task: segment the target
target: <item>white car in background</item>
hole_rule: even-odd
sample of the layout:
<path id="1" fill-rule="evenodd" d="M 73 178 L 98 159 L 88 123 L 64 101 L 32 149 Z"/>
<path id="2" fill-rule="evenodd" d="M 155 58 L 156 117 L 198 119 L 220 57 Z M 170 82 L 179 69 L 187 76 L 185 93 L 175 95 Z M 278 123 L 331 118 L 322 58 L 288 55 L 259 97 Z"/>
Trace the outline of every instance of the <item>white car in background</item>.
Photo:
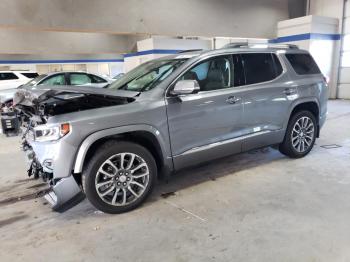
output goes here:
<path id="1" fill-rule="evenodd" d="M 26 83 L 32 79 L 38 76 L 38 73 L 37 73 L 33 71 L 0 71 L 0 91 L 3 90 L 17 88 L 17 87 Z"/>
<path id="2" fill-rule="evenodd" d="M 106 87 L 111 83 L 115 81 L 115 79 L 84 72 L 56 72 L 54 73 L 42 74 L 31 80 L 28 82 L 27 80 L 24 84 L 20 85 L 20 88 L 33 89 L 40 89 L 40 86 L 47 86 L 45 85 L 54 86 L 60 85 L 71 86 L 90 86 L 98 88 L 102 88 Z M 16 91 L 18 86 L 15 87 L 17 88 L 13 88 L 4 90 L 0 90 L 0 105 L 11 106 L 13 97 Z"/>

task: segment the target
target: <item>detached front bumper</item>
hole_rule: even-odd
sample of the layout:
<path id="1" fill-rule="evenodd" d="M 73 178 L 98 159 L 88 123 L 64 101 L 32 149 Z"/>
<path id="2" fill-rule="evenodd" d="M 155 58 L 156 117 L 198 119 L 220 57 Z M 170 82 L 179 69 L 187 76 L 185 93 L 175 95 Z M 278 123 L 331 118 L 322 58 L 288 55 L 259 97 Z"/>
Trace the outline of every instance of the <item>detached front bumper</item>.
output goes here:
<path id="1" fill-rule="evenodd" d="M 32 141 L 28 142 L 26 147 L 23 147 L 30 172 L 29 173 L 34 171 L 34 174 L 40 174 L 45 181 L 49 182 L 52 191 L 51 191 L 43 197 L 51 204 L 53 210 L 58 211 L 63 211 L 79 203 L 84 197 L 84 195 L 80 187 L 71 172 L 70 160 L 66 159 L 71 155 L 69 151 L 61 152 L 66 146 L 60 141 L 49 143 L 42 143 Z M 37 170 L 33 170 L 34 167 Z M 73 159 L 72 155 L 71 159 Z"/>
<path id="2" fill-rule="evenodd" d="M 51 205 L 53 210 L 58 211 L 63 211 L 79 203 L 83 198 L 84 200 L 84 195 L 79 186 L 72 175 L 62 179 L 58 181 L 55 185 L 51 186 L 52 191 L 45 195 L 44 197 Z"/>

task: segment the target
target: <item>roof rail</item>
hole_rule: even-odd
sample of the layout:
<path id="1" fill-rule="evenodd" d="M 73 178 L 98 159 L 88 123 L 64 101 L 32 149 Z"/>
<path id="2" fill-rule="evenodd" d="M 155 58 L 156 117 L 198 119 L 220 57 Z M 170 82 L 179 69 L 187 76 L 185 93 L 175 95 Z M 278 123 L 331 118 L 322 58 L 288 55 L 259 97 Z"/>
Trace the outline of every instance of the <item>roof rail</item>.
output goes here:
<path id="1" fill-rule="evenodd" d="M 203 51 L 203 49 L 191 49 L 187 50 L 184 50 L 177 53 L 180 53 L 194 52 L 197 51 Z"/>
<path id="2" fill-rule="evenodd" d="M 235 42 L 227 44 L 226 45 L 222 47 L 222 49 L 231 48 L 255 48 L 253 47 L 262 48 L 262 47 L 266 48 L 291 49 L 298 49 L 300 48 L 296 45 L 290 44 L 283 44 L 265 43 L 257 43 L 239 42 Z"/>

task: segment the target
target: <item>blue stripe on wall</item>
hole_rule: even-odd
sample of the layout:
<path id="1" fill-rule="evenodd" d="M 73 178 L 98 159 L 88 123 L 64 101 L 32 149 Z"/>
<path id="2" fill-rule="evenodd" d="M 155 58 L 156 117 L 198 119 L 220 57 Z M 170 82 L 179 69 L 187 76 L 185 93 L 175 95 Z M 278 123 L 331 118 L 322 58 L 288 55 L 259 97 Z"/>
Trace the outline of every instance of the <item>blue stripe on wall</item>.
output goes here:
<path id="1" fill-rule="evenodd" d="M 81 59 L 79 60 L 0 60 L 0 64 L 44 64 L 65 63 L 101 63 L 120 62 L 124 62 L 124 59 Z M 306 34 L 291 35 L 269 40 L 269 43 L 278 43 L 293 42 L 307 40 L 326 40 L 337 41 L 341 39 L 341 34 L 332 34 L 310 33 L 304 33 Z M 131 57 L 144 55 L 155 54 L 175 54 L 180 52 L 184 50 L 170 49 L 154 49 L 132 53 L 125 54 L 124 57 Z"/>
<path id="2" fill-rule="evenodd" d="M 45 64 L 64 63 L 100 63 L 119 62 L 124 62 L 124 59 L 81 59 L 79 60 L 0 60 L 0 64 Z"/>
<path id="3" fill-rule="evenodd" d="M 283 37 L 279 37 L 275 39 L 269 40 L 270 43 L 278 43 L 291 42 L 307 40 L 328 40 L 335 41 L 340 40 L 341 36 L 340 34 L 331 34 L 311 33 L 306 33 L 304 34 L 292 35 Z"/>
<path id="4" fill-rule="evenodd" d="M 131 57 L 144 55 L 155 54 L 175 54 L 180 52 L 184 50 L 165 49 L 151 49 L 153 50 L 149 50 L 132 53 L 126 54 L 125 53 L 124 57 Z"/>

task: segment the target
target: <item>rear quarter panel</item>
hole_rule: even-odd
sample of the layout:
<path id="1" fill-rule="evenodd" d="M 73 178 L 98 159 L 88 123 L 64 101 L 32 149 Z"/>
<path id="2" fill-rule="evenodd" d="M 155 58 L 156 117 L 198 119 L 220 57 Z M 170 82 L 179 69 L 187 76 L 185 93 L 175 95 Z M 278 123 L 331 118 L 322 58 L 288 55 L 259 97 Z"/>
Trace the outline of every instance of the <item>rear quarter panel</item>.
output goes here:
<path id="1" fill-rule="evenodd" d="M 318 105 L 319 111 L 319 122 L 321 127 L 324 122 L 327 112 L 328 88 L 328 87 L 321 74 L 317 75 L 303 76 L 296 76 L 293 82 L 297 86 L 298 94 L 298 98 L 295 100 L 290 109 L 291 113 L 295 107 L 300 104 L 308 102 L 314 102 Z"/>

